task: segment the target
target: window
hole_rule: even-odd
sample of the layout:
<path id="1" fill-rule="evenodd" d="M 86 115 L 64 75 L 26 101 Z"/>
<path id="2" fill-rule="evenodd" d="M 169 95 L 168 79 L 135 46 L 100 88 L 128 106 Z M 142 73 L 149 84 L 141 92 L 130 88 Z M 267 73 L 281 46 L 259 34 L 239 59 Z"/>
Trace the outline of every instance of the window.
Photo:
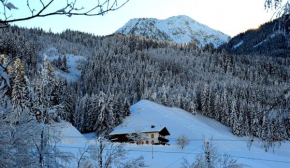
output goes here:
<path id="1" fill-rule="evenodd" d="M 149 144 L 149 141 L 146 141 L 146 144 Z"/>
<path id="2" fill-rule="evenodd" d="M 154 134 L 151 134 L 151 138 L 154 138 Z"/>
<path id="3" fill-rule="evenodd" d="M 154 144 L 154 140 L 153 139 L 151 143 Z"/>

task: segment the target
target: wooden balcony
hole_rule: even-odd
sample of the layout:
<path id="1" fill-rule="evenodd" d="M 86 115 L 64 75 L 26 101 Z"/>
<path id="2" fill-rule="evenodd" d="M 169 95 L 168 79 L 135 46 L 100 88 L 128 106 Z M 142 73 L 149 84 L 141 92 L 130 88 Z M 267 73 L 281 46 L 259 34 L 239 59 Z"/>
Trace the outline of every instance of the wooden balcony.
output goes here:
<path id="1" fill-rule="evenodd" d="M 161 137 L 158 137 L 158 140 L 164 143 L 170 142 L 169 141 L 169 140 L 165 138 Z"/>

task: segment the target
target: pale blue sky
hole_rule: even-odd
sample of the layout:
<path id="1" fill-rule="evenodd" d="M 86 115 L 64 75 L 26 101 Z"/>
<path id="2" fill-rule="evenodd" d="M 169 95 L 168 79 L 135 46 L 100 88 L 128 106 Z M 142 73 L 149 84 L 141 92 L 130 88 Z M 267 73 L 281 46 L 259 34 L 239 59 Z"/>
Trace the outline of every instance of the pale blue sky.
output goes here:
<path id="1" fill-rule="evenodd" d="M 96 16 L 92 17 L 82 16 L 74 16 L 70 18 L 66 16 L 52 16 L 44 18 L 33 19 L 29 21 L 18 22 L 17 25 L 28 27 L 40 27 L 46 30 L 50 28 L 54 32 L 61 32 L 68 28 L 70 29 L 93 33 L 97 35 L 107 35 L 112 33 L 122 26 L 132 18 L 144 18 L 151 17 L 161 19 L 165 19 L 172 16 L 181 15 L 186 15 L 199 22 L 205 24 L 214 29 L 219 30 L 231 36 L 233 36 L 248 29 L 257 27 L 261 24 L 271 19 L 274 11 L 267 12 L 264 8 L 264 0 L 130 0 L 125 6 L 117 11 L 111 12 L 103 16 Z M 29 14 L 26 4 L 26 0 L 9 0 L 12 2 L 20 9 L 18 11 L 14 11 L 13 15 L 14 17 L 23 16 Z M 82 4 L 86 7 L 94 1 L 92 0 L 79 0 L 78 3 Z M 60 3 L 67 0 L 56 0 L 56 4 L 49 10 L 57 10 Z M 30 0 L 37 9 L 37 4 L 38 0 Z"/>

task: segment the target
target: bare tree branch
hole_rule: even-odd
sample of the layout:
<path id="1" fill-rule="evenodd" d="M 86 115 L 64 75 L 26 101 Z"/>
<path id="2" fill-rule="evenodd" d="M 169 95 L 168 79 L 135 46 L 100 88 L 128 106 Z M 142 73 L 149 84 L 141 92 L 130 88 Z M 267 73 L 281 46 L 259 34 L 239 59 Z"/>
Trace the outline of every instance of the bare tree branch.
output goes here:
<path id="1" fill-rule="evenodd" d="M 42 0 L 40 0 L 40 4 L 41 3 L 44 8 L 45 6 Z"/>
<path id="2" fill-rule="evenodd" d="M 36 9 L 31 9 L 29 2 L 29 0 L 27 0 L 27 5 L 33 17 L 33 14 L 35 10 Z"/>
<path id="3" fill-rule="evenodd" d="M 12 19 L 12 15 L 8 17 L 6 8 L 10 9 L 6 0 L 2 0 L 0 1 L 3 7 L 3 12 L 0 13 L 3 14 L 3 19 L 0 18 L 0 28 L 1 28 L 7 27 L 10 23 L 28 20 L 41 17 L 45 17 L 55 15 L 64 15 L 70 17 L 74 15 L 78 15 L 78 16 L 82 15 L 87 16 L 94 16 L 103 15 L 111 11 L 114 11 L 119 9 L 125 5 L 129 0 L 123 0 L 122 4 L 118 6 L 117 0 L 106 0 L 100 1 L 102 0 L 98 0 L 96 5 L 89 9 L 85 10 L 85 8 L 83 7 L 78 7 L 76 6 L 77 0 L 73 0 L 73 1 L 66 0 L 66 5 L 62 7 L 58 10 L 53 12 L 46 12 L 48 7 L 52 6 L 52 5 L 55 1 L 56 0 L 51 0 L 47 3 L 45 3 L 41 0 L 38 1 L 41 3 L 42 7 L 37 13 L 35 9 L 31 8 L 30 2 L 31 1 L 27 0 L 27 6 L 31 13 L 31 16 L 16 18 Z M 10 6 L 14 7 L 14 8 L 11 9 L 19 9 L 10 3 Z"/>
<path id="4" fill-rule="evenodd" d="M 274 16 L 272 17 L 279 17 L 287 15 L 290 13 L 290 0 L 284 0 L 286 1 L 280 0 L 265 0 L 265 4 L 264 5 L 266 10 L 270 9 L 275 10 Z"/>

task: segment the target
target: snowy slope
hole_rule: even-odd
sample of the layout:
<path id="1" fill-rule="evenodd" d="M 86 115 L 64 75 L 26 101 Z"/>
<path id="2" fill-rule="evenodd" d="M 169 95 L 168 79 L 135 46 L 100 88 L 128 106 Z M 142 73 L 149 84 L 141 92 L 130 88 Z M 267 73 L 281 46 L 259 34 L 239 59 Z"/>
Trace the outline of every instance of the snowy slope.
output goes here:
<path id="1" fill-rule="evenodd" d="M 78 56 L 70 54 L 66 54 L 68 70 L 68 72 L 65 72 L 59 69 L 55 68 L 55 73 L 56 75 L 64 78 L 68 81 L 78 81 L 81 77 L 81 70 L 79 68 L 80 64 L 81 66 L 81 61 L 85 61 L 86 59 L 86 57 L 82 56 Z M 55 56 L 51 56 L 47 57 L 47 60 L 51 62 L 58 59 L 58 55 L 53 55 Z"/>
<path id="2" fill-rule="evenodd" d="M 77 167 L 77 158 L 79 158 L 79 152 L 84 149 L 87 145 L 88 141 L 86 137 L 79 132 L 76 128 L 69 123 L 64 121 L 63 121 L 59 123 L 54 123 L 50 128 L 50 130 L 55 130 L 56 134 L 60 140 L 57 144 L 55 144 L 60 151 L 65 152 L 69 152 L 74 155 L 72 156 L 75 158 L 71 158 L 71 161 L 69 162 L 63 162 L 62 164 L 66 165 L 64 166 L 73 168 Z"/>
<path id="3" fill-rule="evenodd" d="M 212 119 L 198 115 L 194 116 L 186 111 L 176 108 L 169 108 L 146 100 L 142 100 L 131 107 L 131 116 L 127 117 L 122 124 L 116 127 L 115 132 L 119 129 L 129 128 L 144 127 L 150 125 L 154 125 L 158 127 L 163 126 L 167 127 L 171 135 L 167 137 L 170 141 L 170 146 L 158 146 L 146 145 L 126 144 L 126 148 L 129 152 L 128 158 L 143 155 L 146 163 L 150 168 L 176 168 L 180 167 L 184 157 L 187 158 L 190 162 L 194 161 L 196 154 L 201 152 L 202 141 L 203 137 L 208 139 L 213 138 L 214 145 L 217 146 L 220 154 L 228 154 L 238 158 L 238 163 L 242 163 L 255 168 L 274 168 L 278 167 L 283 168 L 290 167 L 290 163 L 289 159 L 290 153 L 290 142 L 283 143 L 280 147 L 275 149 L 274 154 L 272 151 L 266 152 L 261 148 L 261 144 L 256 140 L 250 150 L 247 147 L 247 137 L 240 138 L 235 136 L 230 132 L 229 128 L 219 123 Z M 76 130 L 71 124 L 63 122 L 55 125 L 61 133 L 60 134 L 61 143 L 58 145 L 61 150 L 72 152 L 77 158 L 78 154 L 78 151 L 84 148 L 86 144 L 93 144 L 94 134 L 85 134 L 83 135 Z M 190 140 L 190 144 L 183 149 L 183 150 L 175 144 L 175 138 L 182 134 L 187 135 Z M 70 167 L 76 167 L 75 159 L 70 165 Z"/>
<path id="4" fill-rule="evenodd" d="M 144 18 L 132 19 L 127 23 L 123 27 L 116 31 L 116 33 L 120 33 L 128 35 L 133 34 L 141 36 L 147 38 L 151 38 L 160 40 L 165 41 L 170 41 L 178 43 L 182 43 L 189 42 L 195 39 L 199 41 L 202 46 L 208 43 L 213 43 L 215 47 L 217 47 L 224 43 L 228 41 L 229 37 L 221 32 L 213 29 L 194 20 L 187 16 L 182 15 L 178 16 L 171 17 L 165 20 L 160 20 L 152 18 Z"/>
<path id="5" fill-rule="evenodd" d="M 182 160 L 181 158 L 186 157 L 192 162 L 196 155 L 191 153 L 201 152 L 202 138 L 213 138 L 213 142 L 218 148 L 221 154 L 227 153 L 228 154 L 239 157 L 238 162 L 254 167 L 290 167 L 290 163 L 268 161 L 264 161 L 264 160 L 289 161 L 290 151 L 290 142 L 282 143 L 281 147 L 275 149 L 275 154 L 271 151 L 266 153 L 261 147 L 261 144 L 255 141 L 250 151 L 247 147 L 247 137 L 242 137 L 242 138 L 234 136 L 230 131 L 228 127 L 224 126 L 212 119 L 198 115 L 195 116 L 183 110 L 176 108 L 169 108 L 146 100 L 142 100 L 131 107 L 132 115 L 126 118 L 123 123 L 115 128 L 115 130 L 134 127 L 141 127 L 151 125 L 167 127 L 171 135 L 167 137 L 170 141 L 171 146 L 154 146 L 153 160 L 151 154 L 152 146 L 148 145 L 128 145 L 127 148 L 131 150 L 131 156 L 144 155 L 146 163 L 151 167 L 180 167 Z M 176 145 L 174 139 L 182 134 L 187 135 L 191 141 L 189 146 L 182 150 Z M 258 159 L 265 159 L 263 160 L 257 160 Z"/>
<path id="6" fill-rule="evenodd" d="M 39 54 L 42 59 L 46 56 L 46 60 L 52 63 L 53 61 L 57 61 L 59 56 L 61 55 L 66 57 L 67 61 L 67 72 L 63 71 L 55 66 L 54 64 L 53 66 L 55 71 L 55 75 L 66 79 L 68 82 L 79 81 L 81 77 L 81 67 L 87 60 L 86 56 L 70 54 L 66 54 L 64 55 L 60 54 L 57 48 L 51 45 L 46 48 L 43 51 L 39 52 Z M 39 62 L 38 65 L 39 69 L 41 67 L 42 63 L 43 62 Z"/>

